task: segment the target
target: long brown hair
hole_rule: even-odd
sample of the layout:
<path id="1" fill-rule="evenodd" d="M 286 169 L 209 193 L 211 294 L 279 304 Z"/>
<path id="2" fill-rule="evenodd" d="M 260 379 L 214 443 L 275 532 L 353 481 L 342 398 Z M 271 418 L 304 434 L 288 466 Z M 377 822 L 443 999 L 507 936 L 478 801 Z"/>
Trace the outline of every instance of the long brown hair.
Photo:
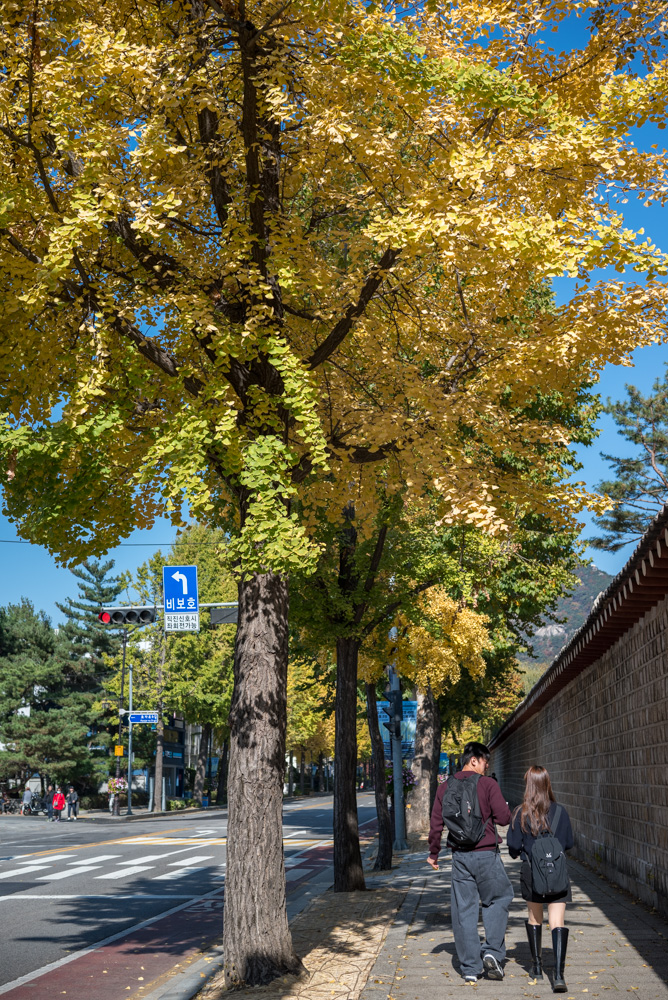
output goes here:
<path id="1" fill-rule="evenodd" d="M 536 834 L 548 829 L 548 815 L 551 803 L 556 802 L 548 772 L 543 766 L 533 765 L 524 774 L 525 788 L 523 803 L 517 807 L 513 816 L 513 826 L 516 816 L 520 814 L 520 825 L 523 832 Z"/>

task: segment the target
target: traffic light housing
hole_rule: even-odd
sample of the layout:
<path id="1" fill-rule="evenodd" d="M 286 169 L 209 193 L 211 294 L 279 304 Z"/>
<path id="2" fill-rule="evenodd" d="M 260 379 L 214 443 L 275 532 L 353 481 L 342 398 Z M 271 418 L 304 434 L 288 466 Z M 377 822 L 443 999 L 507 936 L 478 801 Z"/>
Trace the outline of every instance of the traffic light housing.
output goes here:
<path id="1" fill-rule="evenodd" d="M 389 716 L 389 721 L 382 724 L 390 733 L 395 739 L 401 739 L 401 722 L 403 718 L 403 703 L 401 691 L 395 691 L 393 690 L 388 693 L 389 708 L 385 711 Z"/>
<path id="2" fill-rule="evenodd" d="M 122 626 L 127 625 L 142 625 L 149 624 L 155 621 L 157 616 L 157 610 L 155 606 L 120 606 L 118 607 L 112 607 L 102 608 L 98 616 L 98 620 L 102 623 L 108 625 Z"/>

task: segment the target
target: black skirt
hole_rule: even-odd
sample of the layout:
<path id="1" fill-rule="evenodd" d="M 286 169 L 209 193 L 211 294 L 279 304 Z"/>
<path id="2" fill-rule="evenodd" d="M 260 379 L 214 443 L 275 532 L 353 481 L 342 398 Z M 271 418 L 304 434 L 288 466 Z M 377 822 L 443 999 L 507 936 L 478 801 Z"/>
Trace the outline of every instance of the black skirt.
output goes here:
<path id="1" fill-rule="evenodd" d="M 541 895 L 533 891 L 531 869 L 531 865 L 530 861 L 526 860 L 522 862 L 520 874 L 521 895 L 525 901 L 546 904 L 554 902 L 561 902 L 568 903 L 572 902 L 572 896 L 570 880 L 566 891 L 557 895 Z"/>

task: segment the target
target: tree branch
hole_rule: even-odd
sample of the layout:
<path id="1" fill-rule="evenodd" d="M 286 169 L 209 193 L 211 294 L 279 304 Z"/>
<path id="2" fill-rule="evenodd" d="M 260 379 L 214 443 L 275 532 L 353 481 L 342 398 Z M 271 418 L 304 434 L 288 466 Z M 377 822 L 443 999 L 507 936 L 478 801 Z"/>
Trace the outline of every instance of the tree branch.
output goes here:
<path id="1" fill-rule="evenodd" d="M 355 320 L 361 316 L 384 279 L 386 274 L 393 266 L 400 255 L 401 250 L 388 247 L 378 264 L 367 278 L 359 295 L 357 303 L 348 307 L 344 315 L 338 322 L 322 344 L 315 350 L 307 362 L 309 369 L 315 369 L 331 356 L 347 336 L 351 329 Z"/>

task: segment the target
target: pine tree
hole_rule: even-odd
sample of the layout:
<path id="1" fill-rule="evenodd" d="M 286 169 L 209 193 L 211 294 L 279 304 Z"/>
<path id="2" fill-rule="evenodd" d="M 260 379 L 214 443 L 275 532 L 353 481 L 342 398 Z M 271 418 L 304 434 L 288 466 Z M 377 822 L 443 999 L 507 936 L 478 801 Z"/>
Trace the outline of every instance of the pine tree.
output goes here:
<path id="1" fill-rule="evenodd" d="M 120 577 L 108 576 L 115 565 L 113 559 L 103 563 L 97 560 L 87 560 L 72 570 L 74 576 L 78 578 L 79 599 L 68 598 L 63 604 L 56 602 L 56 606 L 66 616 L 66 623 L 60 628 L 59 636 L 67 645 L 68 660 L 79 665 L 79 674 L 100 677 L 106 670 L 104 658 L 114 655 L 120 646 L 120 639 L 109 627 L 101 623 L 97 617 L 101 607 L 113 605 L 121 591 L 123 585 Z"/>
<path id="2" fill-rule="evenodd" d="M 631 541 L 637 541 L 644 533 L 651 521 L 668 501 L 668 374 L 654 382 L 652 393 L 646 397 L 634 386 L 626 385 L 627 398 L 617 402 L 608 401 L 604 411 L 613 417 L 619 435 L 634 446 L 634 453 L 630 458 L 601 454 L 612 466 L 614 478 L 600 482 L 597 487 L 615 502 L 612 509 L 595 519 L 595 525 L 605 533 L 589 540 L 593 547 L 615 552 Z"/>
<path id="3" fill-rule="evenodd" d="M 37 612 L 29 601 L 23 597 L 19 604 L 0 608 L 0 726 L 0 775 L 22 779 L 36 772 L 43 777 L 63 779 L 74 768 L 86 730 L 72 713 L 62 709 L 61 674 L 56 654 L 57 636 L 44 612 Z"/>
<path id="4" fill-rule="evenodd" d="M 122 588 L 120 577 L 110 575 L 114 565 L 113 561 L 87 560 L 72 571 L 78 581 L 78 596 L 56 604 L 67 620 L 59 630 L 55 652 L 60 670 L 60 681 L 57 695 L 61 710 L 85 724 L 85 731 L 71 778 L 79 774 L 93 777 L 94 781 L 105 776 L 108 770 L 107 749 L 112 740 L 113 732 L 101 703 L 105 684 L 113 672 L 112 657 L 120 647 L 120 637 L 97 619 L 100 607 L 114 605 Z"/>

